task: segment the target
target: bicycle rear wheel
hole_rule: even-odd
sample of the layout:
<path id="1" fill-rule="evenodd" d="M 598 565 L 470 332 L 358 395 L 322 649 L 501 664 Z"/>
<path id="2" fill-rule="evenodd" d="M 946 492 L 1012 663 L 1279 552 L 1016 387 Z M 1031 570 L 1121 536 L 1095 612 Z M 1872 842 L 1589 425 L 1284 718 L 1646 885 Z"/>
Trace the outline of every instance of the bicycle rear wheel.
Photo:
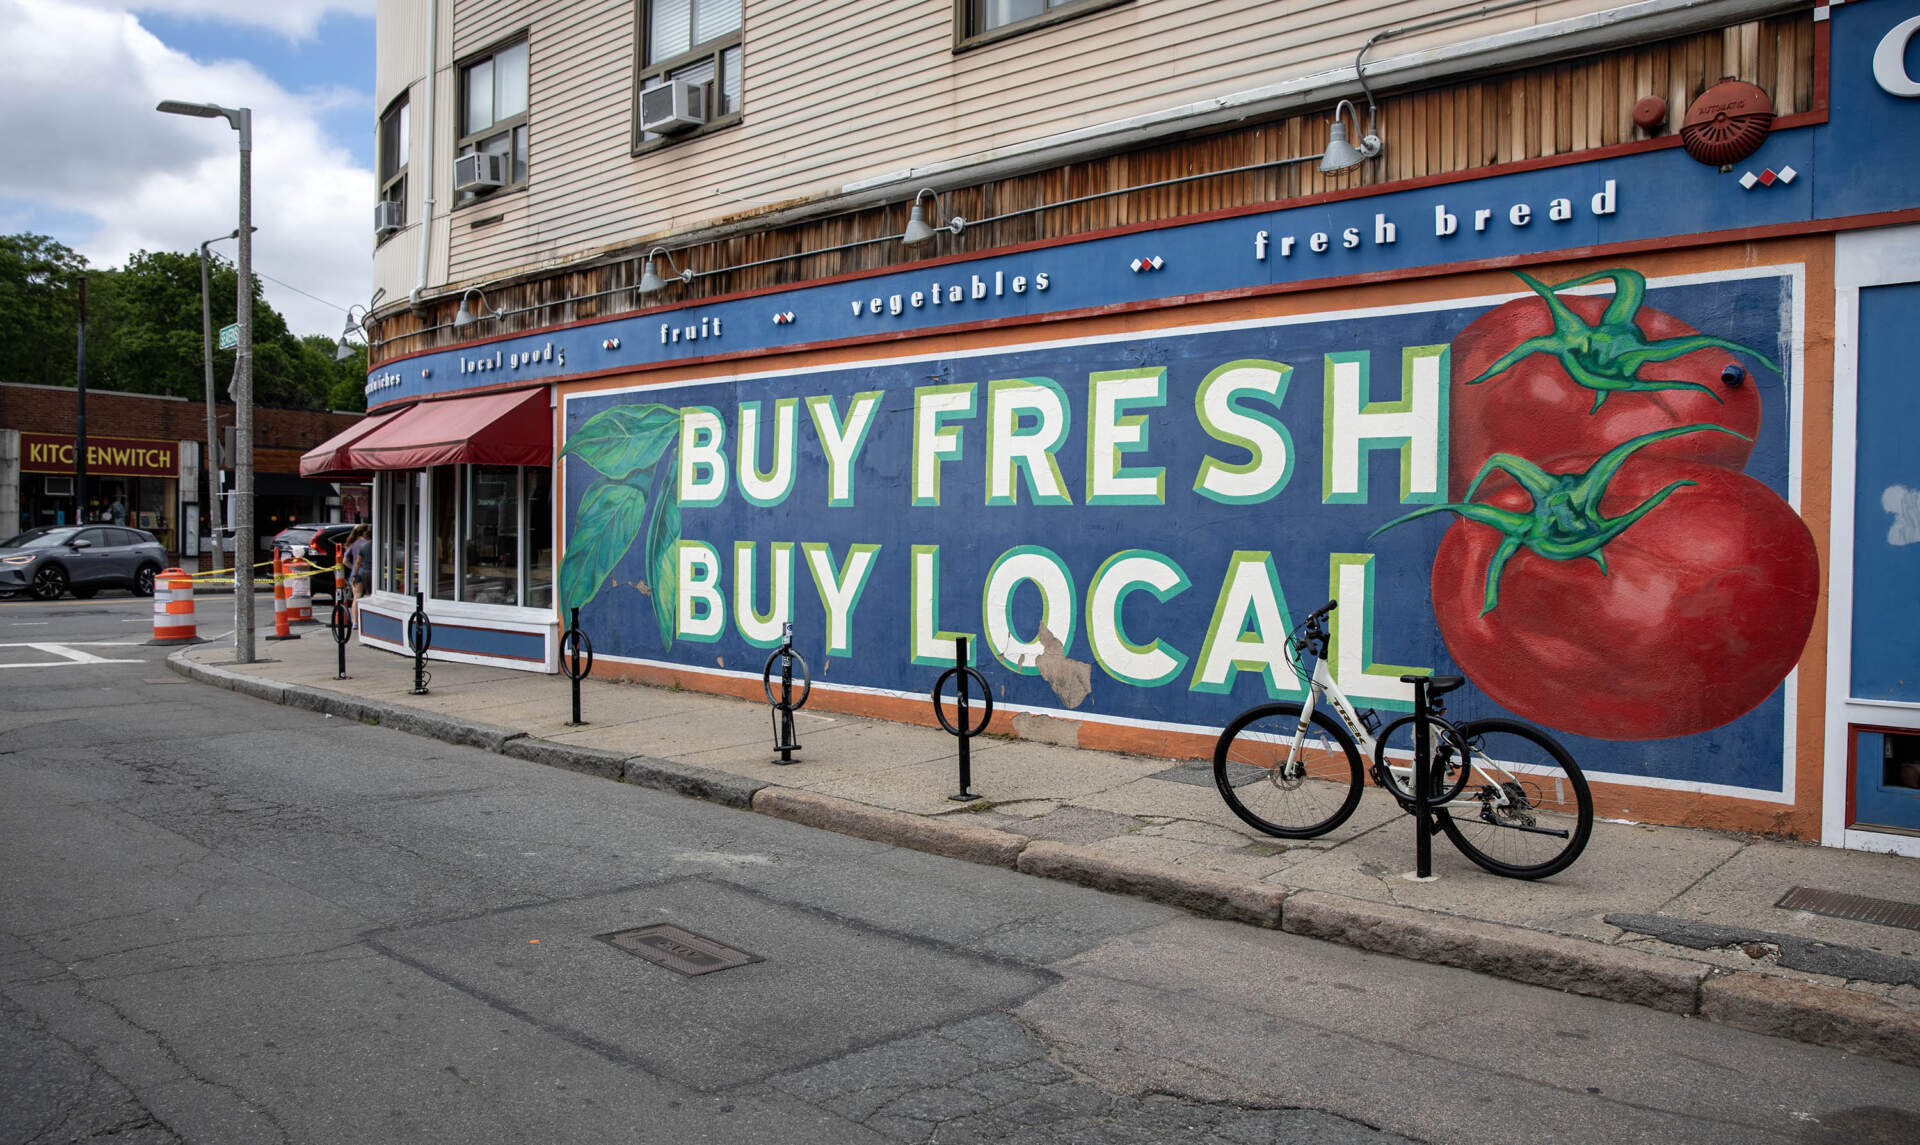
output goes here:
<path id="1" fill-rule="evenodd" d="M 1352 814 L 1361 798 L 1362 764 L 1358 750 L 1348 733 L 1323 712 L 1315 710 L 1309 723 L 1302 724 L 1300 702 L 1279 702 L 1248 709 L 1229 724 L 1216 743 L 1214 769 L 1216 785 L 1230 809 L 1242 820 L 1262 833 L 1285 838 L 1312 838 L 1334 830 Z"/>
<path id="2" fill-rule="evenodd" d="M 1561 745 L 1534 726 L 1512 719 L 1490 718 L 1459 724 L 1459 730 L 1473 755 L 1474 771 L 1459 798 L 1448 808 L 1435 811 L 1435 818 L 1453 844 L 1474 863 L 1495 874 L 1518 879 L 1538 879 L 1558 873 L 1575 861 L 1590 839 L 1594 805 L 1589 788 L 1576 763 Z"/>

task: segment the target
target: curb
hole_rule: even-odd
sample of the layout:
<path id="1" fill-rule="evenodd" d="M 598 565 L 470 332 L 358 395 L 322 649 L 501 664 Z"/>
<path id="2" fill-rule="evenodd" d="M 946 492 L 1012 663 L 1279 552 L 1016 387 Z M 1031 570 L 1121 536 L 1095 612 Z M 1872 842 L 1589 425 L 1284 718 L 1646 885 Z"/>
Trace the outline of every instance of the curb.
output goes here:
<path id="1" fill-rule="evenodd" d="M 846 800 L 791 788 L 767 787 L 755 793 L 751 810 L 766 815 L 875 841 L 976 863 L 1013 869 L 1028 841 L 1025 836 L 967 824 L 944 823 L 934 818 L 866 806 Z"/>
<path id="2" fill-rule="evenodd" d="M 1088 847 L 1041 840 L 1030 841 L 1020 853 L 1017 869 L 1026 874 L 1057 879 L 1100 890 L 1145 899 L 1203 915 L 1274 929 L 1283 929 L 1283 903 L 1290 902 L 1293 892 L 1284 886 L 1248 881 L 1223 875 L 1139 861 L 1131 861 Z"/>
<path id="3" fill-rule="evenodd" d="M 523 732 L 427 713 L 406 706 L 257 678 L 188 660 L 189 646 L 167 657 L 169 669 L 190 679 L 247 696 L 486 750 L 509 757 L 673 793 L 859 838 L 1152 901 L 1190 912 L 1586 996 L 1694 1017 L 1750 1031 L 1920 1067 L 1920 1009 L 1856 991 L 1748 970 L 1727 972 L 1707 963 L 1584 939 L 1126 858 L 1089 847 L 1060 843 L 936 817 L 899 812 L 644 755 L 628 755 L 530 737 Z"/>

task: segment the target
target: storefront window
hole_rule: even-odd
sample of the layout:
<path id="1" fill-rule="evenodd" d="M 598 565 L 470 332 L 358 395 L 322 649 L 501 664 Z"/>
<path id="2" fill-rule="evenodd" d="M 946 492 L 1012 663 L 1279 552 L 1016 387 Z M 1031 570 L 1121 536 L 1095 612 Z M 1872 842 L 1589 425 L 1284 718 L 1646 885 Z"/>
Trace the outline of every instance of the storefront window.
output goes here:
<path id="1" fill-rule="evenodd" d="M 526 569 L 526 589 L 522 601 L 524 606 L 548 609 L 553 606 L 553 540 L 551 490 L 551 474 L 548 469 L 525 469 Z"/>
<path id="2" fill-rule="evenodd" d="M 466 466 L 443 466 L 431 470 L 431 488 L 433 552 L 433 596 L 438 599 L 457 600 L 459 516 L 460 487 Z"/>
<path id="3" fill-rule="evenodd" d="M 423 536 L 432 538 L 424 572 L 430 575 L 432 597 L 447 601 L 551 609 L 553 598 L 553 539 L 550 471 L 544 468 L 463 465 L 438 467 L 429 471 L 396 471 L 378 476 L 374 489 L 378 507 L 376 584 L 385 591 L 410 595 L 420 589 L 411 575 Z M 423 477 L 425 503 L 420 502 Z"/>
<path id="4" fill-rule="evenodd" d="M 470 467 L 468 474 L 463 527 L 465 568 L 460 583 L 459 599 L 476 603 L 517 605 L 518 571 L 519 471 L 516 467 Z"/>
<path id="5" fill-rule="evenodd" d="M 409 471 L 381 475 L 378 482 L 381 495 L 378 556 L 378 584 L 386 591 L 403 594 L 411 592 L 412 555 L 415 551 L 417 519 L 414 509 L 412 491 L 415 475 Z"/>

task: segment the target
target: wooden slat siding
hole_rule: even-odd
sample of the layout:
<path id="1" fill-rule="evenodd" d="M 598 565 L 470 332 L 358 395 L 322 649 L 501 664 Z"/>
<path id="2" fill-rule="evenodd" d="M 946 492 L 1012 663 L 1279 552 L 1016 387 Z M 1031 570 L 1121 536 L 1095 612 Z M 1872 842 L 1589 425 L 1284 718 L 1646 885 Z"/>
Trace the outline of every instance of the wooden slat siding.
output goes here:
<path id="1" fill-rule="evenodd" d="M 1728 36 L 1719 30 L 1602 56 L 1565 61 L 1443 88 L 1381 96 L 1379 125 L 1388 149 L 1378 169 L 1324 177 L 1311 162 L 1111 197 L 998 222 L 970 225 L 962 236 L 941 235 L 934 243 L 941 253 L 984 249 L 1403 178 L 1416 178 L 1644 138 L 1631 121 L 1631 107 L 1644 94 L 1664 94 L 1670 107 L 1666 134 L 1677 129 L 1691 100 L 1722 77 L 1723 61 L 1732 60 L 1739 77 L 1756 81 L 1767 59 L 1776 79 L 1772 93 L 1779 114 L 1812 110 L 1813 33 L 1809 12 L 1755 22 L 1753 36 L 1733 36 L 1739 51 L 1726 55 Z M 1330 109 L 1325 109 L 942 193 L 939 214 L 974 219 L 1190 174 L 1315 153 L 1324 146 Z M 615 262 L 561 272 L 537 281 L 489 290 L 488 299 L 503 308 L 540 307 L 507 321 L 512 330 L 628 312 L 637 304 L 628 289 L 639 275 L 638 250 Z M 680 264 L 703 271 L 902 231 L 909 211 L 905 195 L 899 201 L 773 232 L 755 232 L 674 252 Z M 541 183 L 503 203 L 510 219 L 459 239 L 467 247 L 492 246 L 491 232 L 528 227 L 520 242 L 555 257 L 581 249 L 564 221 L 593 210 L 592 200 L 580 193 L 587 171 L 562 183 Z M 905 264 L 926 254 L 880 243 L 697 279 L 673 297 L 699 298 Z M 536 160 L 549 148 L 605 146 L 605 126 L 543 135 L 535 121 Z M 450 330 L 385 347 L 387 354 L 410 352 L 453 340 Z M 377 333 L 382 339 L 422 328 L 424 321 L 403 311 Z M 540 212 L 545 196 L 576 199 L 564 216 Z M 622 293 L 570 305 L 566 297 L 616 288 Z M 449 297 L 430 321 L 447 322 L 456 304 Z M 461 251 L 460 262 L 478 276 L 480 261 Z M 627 79 L 597 81 L 627 90 Z M 455 213 L 456 233 L 471 214 Z M 530 214 L 541 223 L 536 235 L 525 220 Z"/>

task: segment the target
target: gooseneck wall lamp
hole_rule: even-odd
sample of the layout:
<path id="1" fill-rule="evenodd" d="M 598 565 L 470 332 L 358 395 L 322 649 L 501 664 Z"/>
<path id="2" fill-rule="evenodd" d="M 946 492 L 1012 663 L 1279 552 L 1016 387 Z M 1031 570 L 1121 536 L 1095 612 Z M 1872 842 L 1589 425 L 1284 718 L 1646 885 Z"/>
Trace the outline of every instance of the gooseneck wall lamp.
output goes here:
<path id="1" fill-rule="evenodd" d="M 364 339 L 368 338 L 364 323 L 386 292 L 384 288 L 378 288 L 365 306 L 355 304 L 348 308 L 345 324 L 336 345 L 336 361 L 345 361 L 353 357 L 357 349 L 350 340 L 350 336 L 357 332 Z M 356 309 L 360 314 L 355 315 Z"/>
<path id="2" fill-rule="evenodd" d="M 922 198 L 933 196 L 936 216 L 940 213 L 938 196 L 936 192 L 929 188 L 918 191 L 913 202 L 909 219 L 900 241 L 907 246 L 917 246 L 931 239 L 940 231 L 947 231 L 957 236 L 964 230 L 967 220 L 955 214 L 948 222 L 935 226 L 927 223 L 922 204 Z"/>
<path id="3" fill-rule="evenodd" d="M 1328 144 L 1321 158 L 1319 169 L 1322 173 L 1338 173 L 1354 168 L 1366 160 L 1379 156 L 1383 149 L 1383 140 L 1373 132 L 1375 109 L 1370 99 L 1368 129 L 1357 148 L 1349 141 L 1343 111 L 1352 116 L 1357 133 L 1359 129 L 1357 110 L 1351 101 L 1342 99 L 1336 105 Z"/>
<path id="4" fill-rule="evenodd" d="M 657 273 L 654 260 L 656 255 L 664 255 L 675 275 L 683 284 L 690 284 L 695 276 L 693 270 L 678 268 L 670 251 L 663 247 L 654 247 L 645 257 L 641 278 L 635 289 L 636 293 L 642 296 L 658 292 L 666 286 L 666 281 Z"/>
<path id="5" fill-rule="evenodd" d="M 453 323 L 456 329 L 464 329 L 472 325 L 478 318 L 468 306 L 468 298 L 478 295 L 484 312 L 480 317 L 495 319 L 503 317 L 506 311 L 488 305 L 481 289 L 472 286 L 463 292 Z"/>

